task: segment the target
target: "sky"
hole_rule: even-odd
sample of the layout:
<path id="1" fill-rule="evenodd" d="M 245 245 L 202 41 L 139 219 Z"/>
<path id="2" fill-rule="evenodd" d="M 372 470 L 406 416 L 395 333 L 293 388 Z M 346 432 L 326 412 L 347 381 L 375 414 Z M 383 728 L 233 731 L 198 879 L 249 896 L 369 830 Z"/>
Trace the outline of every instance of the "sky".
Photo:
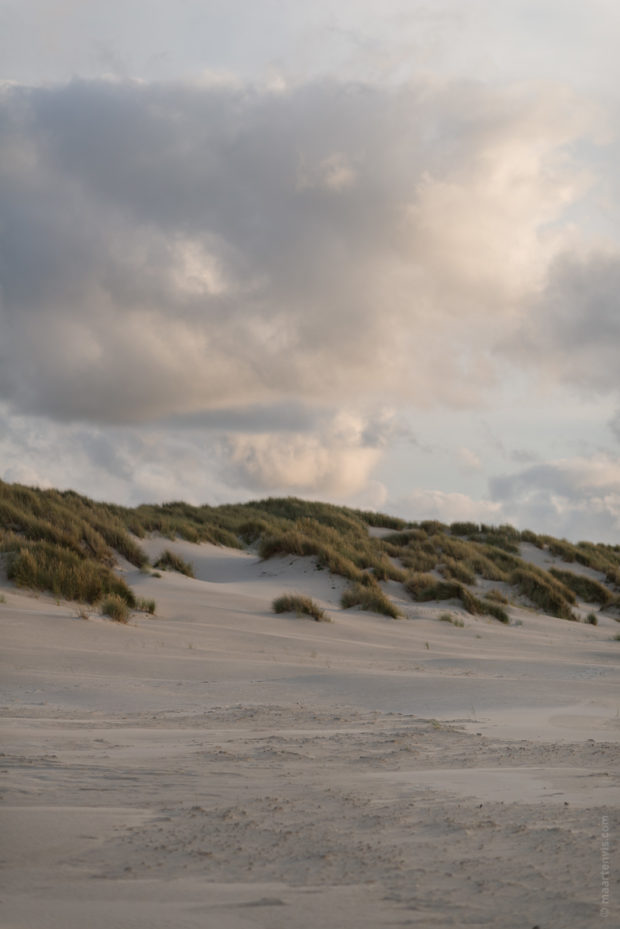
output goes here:
<path id="1" fill-rule="evenodd" d="M 558 536 L 620 544 L 620 61 L 620 6 L 613 0 L 338 0 L 48 0 L 0 0 L 0 478 L 43 487 L 71 488 L 99 499 L 129 504 L 175 500 L 215 504 L 288 494 L 388 512 L 415 520 L 505 522 Z"/>

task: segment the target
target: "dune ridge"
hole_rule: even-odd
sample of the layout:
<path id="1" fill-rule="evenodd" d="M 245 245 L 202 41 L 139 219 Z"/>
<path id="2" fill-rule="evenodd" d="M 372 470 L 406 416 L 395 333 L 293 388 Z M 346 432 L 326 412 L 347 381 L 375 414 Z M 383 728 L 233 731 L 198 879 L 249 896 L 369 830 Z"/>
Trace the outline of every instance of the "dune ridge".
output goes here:
<path id="1" fill-rule="evenodd" d="M 4 878 L 0 912 L 8 929 L 40 927 L 207 927 L 211 929 L 411 926 L 587 927 L 601 922 L 601 841 L 603 816 L 614 824 L 620 796 L 620 713 L 614 547 L 567 544 L 490 526 L 381 525 L 381 519 L 291 500 L 264 502 L 263 527 L 236 526 L 235 546 L 211 539 L 183 538 L 179 525 L 145 529 L 141 539 L 113 507 L 109 514 L 142 552 L 136 565 L 103 537 L 102 562 L 131 592 L 136 604 L 156 600 L 156 615 L 132 609 L 125 625 L 101 614 L 99 606 L 20 586 L 6 577 L 1 581 L 3 782 L 0 829 Z M 340 604 L 353 579 L 330 569 L 320 552 L 262 551 L 264 539 L 292 533 L 284 509 L 297 514 L 299 538 L 326 545 L 329 532 L 344 532 L 341 555 L 390 598 L 400 619 Z M 555 571 L 597 582 L 609 596 L 587 585 L 562 595 L 577 622 L 547 613 L 514 583 L 512 557 L 539 579 Z M 459 585 L 448 600 L 412 599 L 398 571 Z M 331 623 L 271 608 L 275 598 L 303 593 L 329 614 Z M 469 612 L 459 589 L 486 601 L 492 589 L 509 616 L 507 624 L 484 612 Z M 37 541 L 3 511 L 2 531 L 9 561 L 17 542 Z M 152 567 L 166 550 L 191 566 L 194 576 Z M 347 553 L 346 533 L 359 540 L 357 564 Z M 252 503 L 242 514 L 255 523 L 260 507 Z M 618 881 L 617 851 L 612 847 L 611 879 Z M 79 547 L 85 540 L 55 522 Z M 179 519 L 175 503 L 160 518 Z M 618 910 L 611 894 L 609 925 Z"/>

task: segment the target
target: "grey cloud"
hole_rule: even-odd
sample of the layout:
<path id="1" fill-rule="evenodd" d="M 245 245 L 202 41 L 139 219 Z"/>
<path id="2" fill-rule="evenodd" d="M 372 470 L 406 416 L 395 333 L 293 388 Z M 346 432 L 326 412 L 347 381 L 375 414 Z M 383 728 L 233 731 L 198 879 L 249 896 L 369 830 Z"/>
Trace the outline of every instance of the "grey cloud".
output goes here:
<path id="1" fill-rule="evenodd" d="M 533 489 L 547 494 L 556 493 L 566 497 L 572 497 L 581 487 L 581 476 L 570 469 L 564 469 L 552 464 L 543 463 L 532 466 L 516 474 L 492 477 L 489 481 L 492 499 L 508 501 Z"/>
<path id="2" fill-rule="evenodd" d="M 521 526 L 576 540 L 583 538 L 617 544 L 620 533 L 620 460 L 603 454 L 589 458 L 578 458 L 533 465 L 514 474 L 493 477 L 489 482 L 491 499 L 501 504 L 503 510 Z"/>
<path id="3" fill-rule="evenodd" d="M 506 95 L 476 86 L 415 84 L 388 89 L 322 80 L 276 93 L 251 87 L 78 81 L 55 88 L 5 88 L 0 99 L 0 282 L 0 392 L 16 409 L 67 421 L 134 423 L 208 414 L 223 420 L 225 412 L 249 405 L 274 410 L 285 396 L 298 405 L 366 406 L 397 399 L 425 406 L 443 402 L 463 407 L 477 402 L 496 376 L 486 350 L 503 325 L 497 306 L 512 306 L 525 275 L 520 265 L 508 273 L 485 250 L 502 250 L 518 234 L 523 255 L 535 247 L 538 223 L 559 217 L 568 169 L 560 151 L 583 129 L 583 114 L 552 96 Z M 535 136 L 538 160 L 527 179 L 514 186 L 503 168 L 504 150 Z M 487 183 L 494 169 L 508 178 L 505 191 Z"/>
<path id="4" fill-rule="evenodd" d="M 551 269 L 543 292 L 531 307 L 518 333 L 507 345 L 510 354 L 524 364 L 534 365 L 543 379 L 558 379 L 581 390 L 616 393 L 620 388 L 620 253 L 600 251 L 583 256 L 567 252 L 557 260 Z"/>
<path id="5" fill-rule="evenodd" d="M 54 423 L 42 417 L 16 416 L 0 404 L 0 457 L 3 479 L 31 485 L 73 489 L 97 498 L 133 505 L 145 502 L 184 498 L 193 504 L 226 502 L 230 495 L 230 484 L 217 479 L 222 463 L 218 451 L 218 437 L 207 440 L 201 430 L 165 431 L 150 427 L 100 427 L 84 424 Z M 244 494 L 237 489 L 237 499 Z"/>
<path id="6" fill-rule="evenodd" d="M 610 429 L 616 440 L 620 442 L 620 410 L 618 410 L 609 422 L 608 425 Z"/>
<path id="7" fill-rule="evenodd" d="M 306 432 L 320 427 L 324 417 L 331 415 L 319 408 L 291 401 L 282 401 L 267 405 L 250 405 L 242 407 L 228 407 L 217 410 L 207 410 L 189 414 L 180 414 L 159 423 L 163 427 L 178 429 L 226 430 L 256 433 L 275 432 Z"/>

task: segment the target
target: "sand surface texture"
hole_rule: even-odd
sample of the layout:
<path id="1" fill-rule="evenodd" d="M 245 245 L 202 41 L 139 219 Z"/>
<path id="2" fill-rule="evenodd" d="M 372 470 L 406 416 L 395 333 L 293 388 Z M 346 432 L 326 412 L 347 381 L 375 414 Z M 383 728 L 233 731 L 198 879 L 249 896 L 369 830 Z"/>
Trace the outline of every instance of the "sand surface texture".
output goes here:
<path id="1" fill-rule="evenodd" d="M 196 580 L 168 572 L 159 579 L 125 567 L 127 580 L 140 596 L 156 598 L 158 615 L 134 614 L 126 627 L 95 614 L 80 619 L 76 606 L 3 586 L 0 613 L 2 636 L 2 769 L 0 925 L 5 929 L 260 929 L 490 926 L 499 929 L 567 929 L 620 924 L 620 859 L 617 852 L 620 797 L 620 644 L 612 639 L 620 626 L 608 618 L 595 627 L 512 609 L 510 627 L 451 608 L 465 628 L 438 620 L 447 605 L 400 603 L 407 616 L 399 621 L 338 607 L 344 581 L 316 568 L 310 559 L 287 557 L 263 562 L 246 552 L 152 539 L 145 545 L 151 557 L 170 546 L 195 565 Z M 311 595 L 334 617 L 331 624 L 270 612 L 273 598 L 290 590 Z M 603 823 L 609 826 L 611 844 L 608 916 L 601 916 Z"/>

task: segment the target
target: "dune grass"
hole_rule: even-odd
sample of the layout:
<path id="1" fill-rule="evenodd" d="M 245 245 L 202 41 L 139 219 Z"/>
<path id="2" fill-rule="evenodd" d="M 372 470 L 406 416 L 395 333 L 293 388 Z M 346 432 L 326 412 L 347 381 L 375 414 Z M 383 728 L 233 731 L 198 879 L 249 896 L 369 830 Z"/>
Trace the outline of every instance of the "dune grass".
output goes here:
<path id="1" fill-rule="evenodd" d="M 509 620 L 508 614 L 498 603 L 476 597 L 466 586 L 457 581 L 439 580 L 431 574 L 412 574 L 407 579 L 404 586 L 414 601 L 422 602 L 438 601 L 456 599 L 460 600 L 466 611 L 474 615 L 491 615 L 503 623 L 508 624 Z"/>
<path id="2" fill-rule="evenodd" d="M 575 595 L 570 589 L 545 572 L 537 571 L 531 566 L 527 568 L 516 568 L 511 575 L 510 582 L 526 597 L 546 614 L 570 620 L 578 619 L 570 607 L 575 601 Z"/>
<path id="3" fill-rule="evenodd" d="M 126 624 L 129 618 L 129 609 L 126 602 L 117 595 L 113 594 L 106 597 L 101 604 L 101 611 L 103 615 L 106 615 L 118 622 Z"/>
<path id="4" fill-rule="evenodd" d="M 464 628 L 464 622 L 460 617 L 456 617 L 449 613 L 442 613 L 439 617 L 439 621 L 449 623 L 456 627 L 460 628 Z"/>
<path id="5" fill-rule="evenodd" d="M 578 575 L 569 571 L 551 567 L 549 573 L 572 591 L 578 597 L 583 601 L 598 603 L 604 606 L 613 602 L 616 598 L 612 592 L 601 583 L 596 580 L 583 575 Z"/>
<path id="6" fill-rule="evenodd" d="M 420 572 L 415 572 L 408 576 L 404 584 L 405 588 L 414 600 L 420 602 L 451 599 L 459 597 L 460 585 L 456 582 L 441 580 L 428 573 Z"/>
<path id="7" fill-rule="evenodd" d="M 464 562 L 457 561 L 455 558 L 447 558 L 445 562 L 439 567 L 439 572 L 447 579 L 454 580 L 464 584 L 474 585 L 476 582 L 476 573 Z"/>
<path id="8" fill-rule="evenodd" d="M 178 555 L 166 548 L 161 554 L 158 559 L 154 563 L 154 567 L 178 572 L 191 578 L 195 577 L 193 566 Z"/>
<path id="9" fill-rule="evenodd" d="M 318 622 L 331 622 L 332 620 L 318 604 L 308 596 L 297 594 L 284 594 L 274 600 L 272 604 L 273 611 L 278 614 L 285 613 L 295 613 L 298 617 L 306 615 Z"/>
<path id="10" fill-rule="evenodd" d="M 492 616 L 507 623 L 506 596 L 497 591 L 478 596 L 472 592 L 483 579 L 505 584 L 508 595 L 526 597 L 534 608 L 555 616 L 576 620 L 572 608 L 577 598 L 614 610 L 620 602 L 620 547 L 586 542 L 576 544 L 504 525 L 496 527 L 467 521 L 448 525 L 432 519 L 414 523 L 391 516 L 290 497 L 265 499 L 243 504 L 193 506 L 180 501 L 129 508 L 97 502 L 71 491 L 41 490 L 0 481 L 0 548 L 10 581 L 23 586 L 86 603 L 96 603 L 115 593 L 132 609 L 138 608 L 135 595 L 116 572 L 120 556 L 147 573 L 150 566 L 138 540 L 152 534 L 238 548 L 249 546 L 265 559 L 279 555 L 311 557 L 319 568 L 343 577 L 351 583 L 345 594 L 346 603 L 392 615 L 396 609 L 377 581 L 401 584 L 415 601 L 456 599 L 471 613 Z M 520 546 L 526 542 L 553 553 L 559 562 L 548 572 L 521 558 Z M 193 576 L 193 567 L 168 549 L 156 565 Z M 559 560 L 585 565 L 600 573 L 601 581 L 582 577 L 564 567 Z M 392 530 L 377 538 L 368 533 L 372 525 Z"/>
<path id="11" fill-rule="evenodd" d="M 401 615 L 394 603 L 387 596 L 378 585 L 364 585 L 355 583 L 343 591 L 341 599 L 341 606 L 345 609 L 357 606 L 362 610 L 378 613 L 396 619 Z"/>
<path id="12" fill-rule="evenodd" d="M 8 550 L 7 567 L 7 577 L 18 586 L 31 589 L 51 592 L 54 596 L 94 604 L 107 594 L 116 594 L 132 608 L 135 604 L 135 595 L 123 580 L 114 574 L 110 568 L 48 542 L 17 543 Z"/>
<path id="13" fill-rule="evenodd" d="M 488 600 L 494 601 L 501 604 L 508 604 L 509 602 L 508 598 L 500 591 L 494 588 L 492 588 L 485 593 L 485 598 Z"/>

